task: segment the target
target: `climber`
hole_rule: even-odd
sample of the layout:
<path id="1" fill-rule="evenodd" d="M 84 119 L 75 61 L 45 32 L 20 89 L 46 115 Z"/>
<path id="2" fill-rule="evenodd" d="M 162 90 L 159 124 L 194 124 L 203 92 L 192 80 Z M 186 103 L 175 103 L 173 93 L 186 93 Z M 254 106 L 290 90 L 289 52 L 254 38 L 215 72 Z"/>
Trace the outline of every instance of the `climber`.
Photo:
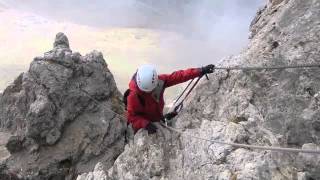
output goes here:
<path id="1" fill-rule="evenodd" d="M 211 64 L 200 68 L 191 68 L 186 70 L 182 70 L 176 71 L 171 74 L 164 74 L 158 75 L 156 70 L 154 66 L 150 65 L 144 65 L 138 68 L 136 72 L 133 76 L 129 84 L 129 89 L 125 92 L 124 96 L 124 100 L 126 105 L 127 111 L 127 117 L 128 121 L 132 126 L 135 132 L 142 128 L 146 129 L 150 135 L 156 132 L 157 128 L 152 122 L 158 122 L 164 118 L 171 119 L 177 115 L 177 113 L 173 112 L 163 115 L 164 101 L 163 96 L 165 88 L 181 83 L 185 82 L 191 79 L 202 76 L 206 74 L 213 73 L 215 65 Z"/>

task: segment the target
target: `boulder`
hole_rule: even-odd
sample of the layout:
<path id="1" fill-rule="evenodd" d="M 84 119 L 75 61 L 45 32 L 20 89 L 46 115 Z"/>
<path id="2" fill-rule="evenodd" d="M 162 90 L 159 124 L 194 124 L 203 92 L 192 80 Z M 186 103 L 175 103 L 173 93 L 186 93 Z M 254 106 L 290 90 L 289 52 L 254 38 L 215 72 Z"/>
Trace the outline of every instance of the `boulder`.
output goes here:
<path id="1" fill-rule="evenodd" d="M 101 52 L 94 51 L 84 56 L 70 50 L 67 36 L 62 33 L 57 33 L 53 49 L 42 56 L 34 58 L 30 65 L 28 72 L 22 73 L 13 83 L 4 90 L 0 103 L 0 126 L 3 131 L 8 131 L 13 134 L 6 146 L 12 155 L 6 162 L 9 171 L 13 171 L 22 177 L 27 177 L 31 179 L 70 179 L 75 178 L 77 174 L 87 172 L 93 169 L 96 163 L 100 161 L 104 164 L 106 168 L 110 168 L 116 158 L 124 150 L 124 131 L 126 127 L 126 122 L 122 115 L 125 109 L 121 105 L 121 94 L 118 90 L 115 81 Z"/>

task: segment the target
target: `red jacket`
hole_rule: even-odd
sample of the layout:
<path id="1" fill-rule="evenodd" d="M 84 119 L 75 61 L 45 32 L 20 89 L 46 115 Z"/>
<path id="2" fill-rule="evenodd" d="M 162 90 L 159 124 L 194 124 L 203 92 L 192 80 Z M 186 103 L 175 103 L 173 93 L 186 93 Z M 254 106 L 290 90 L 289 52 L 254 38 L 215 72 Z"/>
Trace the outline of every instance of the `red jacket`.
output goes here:
<path id="1" fill-rule="evenodd" d="M 130 93 L 127 99 L 127 118 L 129 123 L 131 123 L 135 131 L 139 130 L 140 128 L 144 128 L 151 122 L 156 122 L 160 121 L 163 117 L 164 100 L 163 96 L 165 88 L 184 82 L 197 77 L 201 75 L 200 69 L 196 68 L 191 68 L 191 69 L 176 71 L 171 74 L 162 74 L 158 76 L 159 80 L 159 84 L 152 92 L 148 93 L 141 91 L 138 87 L 135 81 L 135 77 L 133 77 L 129 84 Z M 141 99 L 143 100 L 141 103 Z"/>

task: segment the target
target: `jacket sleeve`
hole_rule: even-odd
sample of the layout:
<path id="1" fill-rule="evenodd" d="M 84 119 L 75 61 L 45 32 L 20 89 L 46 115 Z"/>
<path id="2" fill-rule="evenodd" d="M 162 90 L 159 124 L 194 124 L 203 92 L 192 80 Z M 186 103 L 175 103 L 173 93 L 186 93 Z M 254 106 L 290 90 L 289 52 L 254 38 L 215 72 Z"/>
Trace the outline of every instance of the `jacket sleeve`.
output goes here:
<path id="1" fill-rule="evenodd" d="M 132 126 L 134 129 L 136 131 L 142 128 L 144 128 L 149 124 L 149 120 L 143 117 L 142 112 L 143 114 L 143 107 L 140 102 L 136 94 L 137 93 L 131 92 L 127 98 L 128 98 L 127 105 L 127 114 L 128 122 L 132 124 Z"/>
<path id="2" fill-rule="evenodd" d="M 185 82 L 189 80 L 197 77 L 201 75 L 201 71 L 200 68 L 191 68 L 189 69 L 176 71 L 170 74 L 163 74 L 159 77 L 165 81 L 165 87 L 169 87 L 177 84 Z"/>

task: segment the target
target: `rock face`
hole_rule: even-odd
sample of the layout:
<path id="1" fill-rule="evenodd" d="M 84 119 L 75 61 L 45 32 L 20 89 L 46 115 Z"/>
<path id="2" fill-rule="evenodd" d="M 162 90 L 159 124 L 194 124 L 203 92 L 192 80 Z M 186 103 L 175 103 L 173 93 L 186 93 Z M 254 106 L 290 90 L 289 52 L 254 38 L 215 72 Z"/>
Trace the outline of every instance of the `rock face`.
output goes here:
<path id="1" fill-rule="evenodd" d="M 5 146 L 7 144 L 8 140 L 8 139 L 10 136 L 10 134 L 6 133 L 0 132 L 0 164 L 7 158 L 11 155 L 10 154 L 7 150 Z"/>
<path id="2" fill-rule="evenodd" d="M 217 71 L 210 76 L 210 81 L 203 81 L 193 93 L 187 106 L 176 120 L 174 127 L 184 131 L 183 135 L 171 132 L 164 128 L 159 127 L 159 131 L 153 135 L 149 135 L 143 130 L 138 132 L 131 143 L 125 146 L 125 150 L 117 159 L 112 168 L 106 171 L 107 179 L 124 179 L 128 180 L 143 179 L 188 179 L 192 180 L 211 179 L 224 180 L 271 179 L 275 180 L 290 179 L 320 179 L 320 166 L 319 155 L 274 152 L 240 148 L 212 143 L 190 137 L 191 135 L 209 139 L 247 144 L 266 146 L 277 146 L 308 149 L 319 149 L 320 139 L 320 98 L 320 68 L 310 68 L 308 69 L 262 70 L 252 71 Z M 251 26 L 252 38 L 247 49 L 243 51 L 240 55 L 225 59 L 219 66 L 234 66 L 238 65 L 249 66 L 276 66 L 290 64 L 320 64 L 320 0 L 284 0 L 282 1 L 270 1 L 267 6 L 259 11 Z M 81 178 L 86 178 L 84 174 Z"/>
<path id="3" fill-rule="evenodd" d="M 79 176 L 78 176 L 77 180 L 107 180 L 107 176 L 104 170 L 104 168 L 103 164 L 99 162 L 95 167 L 93 172 L 85 173 Z"/>
<path id="4" fill-rule="evenodd" d="M 20 75 L 13 84 L 6 88 L 2 95 L 0 103 L 0 128 L 9 131 L 13 134 L 6 146 L 12 155 L 5 163 L 6 171 L 13 172 L 21 177 L 28 179 L 68 179 L 75 178 L 77 173 L 83 173 L 93 169 L 96 163 L 100 161 L 109 169 L 116 158 L 122 151 L 124 147 L 124 138 L 123 133 L 127 123 L 113 112 L 122 114 L 124 111 L 120 104 L 121 95 L 101 53 L 94 51 L 82 57 L 79 53 L 73 53 L 69 48 L 68 38 L 62 33 L 58 33 L 55 40 L 53 50 L 45 53 L 43 57 L 37 57 L 32 61 L 29 71 Z"/>

